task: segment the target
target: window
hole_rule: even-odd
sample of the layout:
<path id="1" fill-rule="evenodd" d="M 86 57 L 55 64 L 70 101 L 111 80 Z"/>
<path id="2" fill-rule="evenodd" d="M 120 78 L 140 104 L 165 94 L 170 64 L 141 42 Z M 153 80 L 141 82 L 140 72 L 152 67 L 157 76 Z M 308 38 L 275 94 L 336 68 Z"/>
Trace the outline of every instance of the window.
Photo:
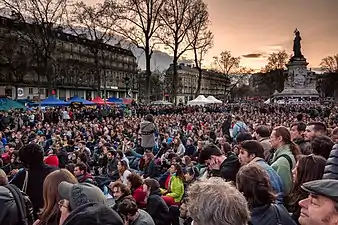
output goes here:
<path id="1" fill-rule="evenodd" d="M 33 88 L 29 88 L 28 90 L 28 94 L 31 95 L 33 95 Z"/>

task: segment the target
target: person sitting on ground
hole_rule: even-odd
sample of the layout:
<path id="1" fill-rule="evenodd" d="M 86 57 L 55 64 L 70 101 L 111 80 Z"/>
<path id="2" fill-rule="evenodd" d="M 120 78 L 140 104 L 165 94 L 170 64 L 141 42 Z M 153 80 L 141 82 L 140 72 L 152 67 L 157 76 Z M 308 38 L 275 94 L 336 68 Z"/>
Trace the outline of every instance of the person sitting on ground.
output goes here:
<path id="1" fill-rule="evenodd" d="M 113 209 L 117 211 L 119 203 L 123 201 L 123 200 L 128 198 L 133 199 L 130 189 L 126 186 L 128 185 L 122 184 L 123 183 L 116 181 L 118 182 L 112 182 L 109 186 L 110 191 L 112 192 L 112 196 L 113 196 L 115 200 L 115 205 L 114 203 Z"/>
<path id="2" fill-rule="evenodd" d="M 118 206 L 118 212 L 124 217 L 125 223 L 133 225 L 155 225 L 155 224 L 151 216 L 145 211 L 141 209 L 138 209 L 137 205 L 135 201 L 131 199 L 124 199 Z"/>
<path id="3" fill-rule="evenodd" d="M 87 165 L 85 163 L 81 162 L 76 164 L 74 170 L 74 174 L 76 177 L 79 183 L 88 183 L 93 184 L 95 183 L 94 180 L 93 176 L 89 173 L 87 171 Z"/>
<path id="4" fill-rule="evenodd" d="M 184 176 L 181 165 L 176 164 L 172 164 L 169 170 L 170 172 L 170 180 L 168 185 L 168 189 L 162 191 L 163 195 L 162 197 L 169 207 L 170 206 L 175 205 L 179 205 L 182 198 L 184 194 Z"/>

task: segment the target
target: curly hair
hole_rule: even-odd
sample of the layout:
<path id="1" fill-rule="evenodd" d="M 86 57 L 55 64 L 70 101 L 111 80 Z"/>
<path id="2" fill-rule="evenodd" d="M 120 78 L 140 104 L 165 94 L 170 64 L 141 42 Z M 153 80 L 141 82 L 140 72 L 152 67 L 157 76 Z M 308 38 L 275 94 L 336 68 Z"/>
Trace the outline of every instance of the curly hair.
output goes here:
<path id="1" fill-rule="evenodd" d="M 19 151 L 19 158 L 25 165 L 26 166 L 30 168 L 33 168 L 43 164 L 43 159 L 44 153 L 42 147 L 34 143 L 33 143 L 22 147 Z"/>
<path id="2" fill-rule="evenodd" d="M 139 187 L 142 186 L 143 182 L 141 177 L 137 174 L 135 173 L 131 173 L 127 178 L 127 179 L 131 184 L 131 189 L 134 190 Z"/>

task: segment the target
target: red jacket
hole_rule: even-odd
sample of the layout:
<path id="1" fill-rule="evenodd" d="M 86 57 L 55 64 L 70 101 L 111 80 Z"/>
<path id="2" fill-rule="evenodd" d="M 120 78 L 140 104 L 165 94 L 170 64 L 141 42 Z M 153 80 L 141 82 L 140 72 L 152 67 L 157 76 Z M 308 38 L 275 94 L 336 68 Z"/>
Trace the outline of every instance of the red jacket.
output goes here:
<path id="1" fill-rule="evenodd" d="M 141 186 L 134 190 L 134 193 L 133 191 L 132 195 L 135 200 L 137 204 L 140 208 L 145 208 L 146 206 L 145 197 L 146 199 L 146 194 L 143 190 L 143 186 Z"/>
<path id="2" fill-rule="evenodd" d="M 59 166 L 59 161 L 57 156 L 55 155 L 50 155 L 46 157 L 44 161 L 47 165 L 57 167 Z"/>

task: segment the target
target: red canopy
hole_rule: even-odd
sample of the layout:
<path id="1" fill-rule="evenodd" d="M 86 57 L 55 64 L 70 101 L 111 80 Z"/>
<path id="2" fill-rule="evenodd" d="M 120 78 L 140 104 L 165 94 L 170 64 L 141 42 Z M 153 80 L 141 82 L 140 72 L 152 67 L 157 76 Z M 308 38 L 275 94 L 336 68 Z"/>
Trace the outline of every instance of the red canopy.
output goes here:
<path id="1" fill-rule="evenodd" d="M 98 96 L 98 97 L 95 98 L 91 101 L 94 103 L 98 105 L 110 104 L 107 102 L 105 102 L 102 98 Z"/>

